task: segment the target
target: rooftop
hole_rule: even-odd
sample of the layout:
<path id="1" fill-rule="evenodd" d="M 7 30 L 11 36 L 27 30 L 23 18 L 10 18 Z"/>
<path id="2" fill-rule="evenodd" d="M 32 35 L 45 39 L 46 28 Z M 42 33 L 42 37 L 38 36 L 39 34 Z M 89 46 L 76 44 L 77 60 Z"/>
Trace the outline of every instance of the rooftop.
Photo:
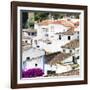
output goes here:
<path id="1" fill-rule="evenodd" d="M 73 35 L 77 32 L 73 30 L 67 30 L 67 31 L 62 33 L 62 34 L 67 35 Z"/>
<path id="2" fill-rule="evenodd" d="M 70 29 L 65 32 L 60 32 L 55 34 L 58 34 L 69 35 L 73 35 L 78 31 L 74 31 L 74 29 Z"/>
<path id="3" fill-rule="evenodd" d="M 33 39 L 29 36 L 23 36 L 22 34 L 22 39 L 26 39 L 30 40 Z"/>
<path id="4" fill-rule="evenodd" d="M 44 20 L 38 24 L 43 25 L 55 24 L 59 24 L 63 25 L 67 27 L 74 27 L 74 23 L 71 21 L 69 21 L 60 19 L 58 20 Z"/>
<path id="5" fill-rule="evenodd" d="M 34 29 L 29 28 L 27 29 L 22 29 L 23 32 L 38 32 Z"/>
<path id="6" fill-rule="evenodd" d="M 69 58 L 67 57 L 71 56 L 71 54 L 61 53 L 62 52 L 59 52 L 55 53 L 46 55 L 46 63 L 48 63 L 52 65 L 55 64 L 59 63 L 66 58 Z"/>
<path id="7" fill-rule="evenodd" d="M 80 40 L 77 39 L 73 40 L 61 47 L 64 48 L 72 48 L 72 49 L 80 47 L 79 46 L 79 41 Z"/>
<path id="8" fill-rule="evenodd" d="M 28 56 L 32 59 L 33 58 L 35 58 L 45 55 L 45 51 L 44 50 L 40 50 L 32 47 L 26 47 L 30 49 L 24 50 L 23 49 L 23 54 L 22 52 L 23 56 Z"/>

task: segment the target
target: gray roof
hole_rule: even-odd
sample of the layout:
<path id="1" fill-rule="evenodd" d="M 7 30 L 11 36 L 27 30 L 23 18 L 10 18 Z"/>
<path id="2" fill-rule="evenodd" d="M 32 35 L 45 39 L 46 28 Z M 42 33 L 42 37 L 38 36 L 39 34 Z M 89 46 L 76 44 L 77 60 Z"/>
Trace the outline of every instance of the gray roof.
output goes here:
<path id="1" fill-rule="evenodd" d="M 79 47 L 79 41 L 80 40 L 77 39 L 73 40 L 61 47 L 64 48 L 69 48 L 74 49 Z"/>
<path id="2" fill-rule="evenodd" d="M 29 28 L 27 29 L 22 29 L 23 32 L 38 32 L 34 29 Z"/>
<path id="3" fill-rule="evenodd" d="M 68 53 L 68 54 L 60 52 L 56 52 L 58 53 L 49 54 L 45 56 L 46 58 L 46 63 L 48 63 L 52 65 L 55 64 L 59 63 L 70 56 L 72 55 Z"/>
<path id="4" fill-rule="evenodd" d="M 72 30 L 68 30 L 65 32 L 55 33 L 58 34 L 69 35 L 73 35 L 77 32 Z"/>

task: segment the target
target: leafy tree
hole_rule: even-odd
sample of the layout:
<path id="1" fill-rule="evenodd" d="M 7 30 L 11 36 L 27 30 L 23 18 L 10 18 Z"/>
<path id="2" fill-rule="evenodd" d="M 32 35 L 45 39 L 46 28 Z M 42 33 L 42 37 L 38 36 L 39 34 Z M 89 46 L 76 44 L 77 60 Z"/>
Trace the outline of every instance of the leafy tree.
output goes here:
<path id="1" fill-rule="evenodd" d="M 48 12 L 35 12 L 34 16 L 35 14 L 35 21 L 41 21 L 47 19 L 49 14 Z"/>

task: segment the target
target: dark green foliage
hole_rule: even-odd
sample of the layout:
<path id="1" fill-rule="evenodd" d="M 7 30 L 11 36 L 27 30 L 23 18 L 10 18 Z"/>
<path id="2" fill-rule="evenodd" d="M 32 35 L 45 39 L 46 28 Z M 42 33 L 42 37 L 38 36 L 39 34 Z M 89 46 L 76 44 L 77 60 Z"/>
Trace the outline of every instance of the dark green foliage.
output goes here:
<path id="1" fill-rule="evenodd" d="M 47 19 L 48 19 L 49 12 L 35 12 L 34 16 L 35 14 L 35 21 L 41 21 Z"/>

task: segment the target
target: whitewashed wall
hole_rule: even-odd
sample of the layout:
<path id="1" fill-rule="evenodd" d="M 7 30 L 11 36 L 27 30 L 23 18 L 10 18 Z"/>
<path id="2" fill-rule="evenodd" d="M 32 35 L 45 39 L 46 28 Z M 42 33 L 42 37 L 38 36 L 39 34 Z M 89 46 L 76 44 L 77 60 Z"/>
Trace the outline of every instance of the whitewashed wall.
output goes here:
<path id="1" fill-rule="evenodd" d="M 39 68 L 43 70 L 44 70 L 44 56 L 40 57 L 37 58 L 33 59 L 32 59 L 28 61 L 27 61 L 24 63 L 22 68 L 25 70 L 31 69 L 34 68 Z M 37 66 L 34 65 L 37 64 Z"/>
<path id="2" fill-rule="evenodd" d="M 62 61 L 62 63 L 71 63 L 72 65 L 72 56 L 69 57 Z"/>
<path id="3" fill-rule="evenodd" d="M 22 39 L 23 42 L 27 41 L 27 43 L 31 44 L 31 39 Z"/>
<path id="4" fill-rule="evenodd" d="M 56 73 L 61 73 L 66 72 L 72 70 L 71 66 L 69 65 L 63 65 L 59 64 L 53 65 L 52 66 L 48 64 L 45 64 L 45 75 L 47 75 L 47 71 L 49 70 L 54 71 L 56 71 Z"/>
<path id="5" fill-rule="evenodd" d="M 66 48 L 62 48 L 62 52 L 69 53 L 70 53 L 70 50 L 73 51 L 71 53 L 75 53 L 75 50 Z M 64 52 L 64 50 L 65 50 L 65 51 Z"/>
<path id="6" fill-rule="evenodd" d="M 23 32 L 23 36 L 29 36 L 27 32 Z"/>

